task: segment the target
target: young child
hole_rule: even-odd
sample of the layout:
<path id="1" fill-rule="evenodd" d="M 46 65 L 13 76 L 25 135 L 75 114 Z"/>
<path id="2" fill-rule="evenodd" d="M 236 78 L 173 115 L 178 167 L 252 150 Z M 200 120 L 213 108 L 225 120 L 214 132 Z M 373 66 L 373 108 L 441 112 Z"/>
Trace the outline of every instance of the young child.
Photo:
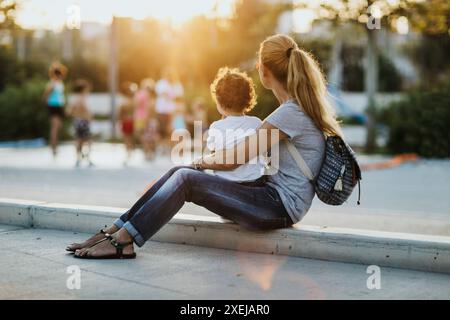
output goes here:
<path id="1" fill-rule="evenodd" d="M 70 104 L 67 112 L 69 116 L 73 117 L 73 122 L 75 134 L 77 157 L 76 166 L 80 166 L 82 159 L 87 159 L 89 166 L 94 166 L 89 157 L 90 153 L 90 140 L 91 136 L 90 127 L 90 122 L 92 118 L 91 114 L 88 109 L 86 101 L 88 95 L 90 91 L 90 84 L 85 80 L 80 79 L 75 82 L 74 89 L 75 96 L 73 101 Z M 87 151 L 83 150 L 84 145 L 87 145 Z"/>
<path id="2" fill-rule="evenodd" d="M 256 95 L 253 82 L 246 74 L 237 69 L 221 68 L 211 86 L 211 93 L 213 98 L 217 105 L 217 109 L 222 116 L 222 119 L 212 123 L 208 131 L 207 146 L 211 151 L 228 149 L 240 142 L 247 136 L 254 134 L 257 128 L 261 126 L 262 122 L 259 118 L 245 115 L 256 105 Z M 236 182 L 244 183 L 257 183 L 264 174 L 265 170 L 265 157 L 257 157 L 259 158 L 242 165 L 235 169 L 230 171 L 214 171 L 214 174 Z"/>

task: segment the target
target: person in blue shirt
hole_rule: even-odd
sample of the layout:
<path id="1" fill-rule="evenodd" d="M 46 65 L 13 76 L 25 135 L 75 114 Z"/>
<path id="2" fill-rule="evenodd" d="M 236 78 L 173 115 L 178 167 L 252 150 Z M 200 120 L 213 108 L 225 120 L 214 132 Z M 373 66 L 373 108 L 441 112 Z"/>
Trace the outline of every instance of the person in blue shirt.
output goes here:
<path id="1" fill-rule="evenodd" d="M 67 68 L 63 65 L 59 63 L 53 63 L 49 69 L 49 76 L 50 80 L 47 84 L 44 94 L 44 98 L 50 117 L 50 144 L 54 157 L 57 154 L 58 138 L 59 133 L 62 127 L 64 114 L 64 108 L 66 103 L 64 82 L 63 81 L 67 72 Z"/>

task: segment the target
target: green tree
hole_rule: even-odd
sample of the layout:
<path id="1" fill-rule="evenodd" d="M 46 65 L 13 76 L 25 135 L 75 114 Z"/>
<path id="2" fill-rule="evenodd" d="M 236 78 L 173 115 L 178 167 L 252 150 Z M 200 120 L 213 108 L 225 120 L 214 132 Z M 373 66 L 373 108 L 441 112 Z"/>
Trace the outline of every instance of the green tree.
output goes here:
<path id="1" fill-rule="evenodd" d="M 45 87 L 45 82 L 40 80 L 30 80 L 19 86 L 8 86 L 0 94 L 0 125 L 2 129 L 0 131 L 0 140 L 27 139 L 39 137 L 47 137 L 48 133 L 48 113 L 41 99 L 43 91 Z"/>
<path id="2" fill-rule="evenodd" d="M 14 15 L 16 11 L 17 7 L 17 5 L 16 1 L 10 0 L 0 0 L 0 30 L 5 29 L 11 29 L 15 27 L 15 22 Z"/>
<path id="3" fill-rule="evenodd" d="M 399 0 L 395 1 L 381 0 L 369 0 L 365 1 L 344 0 L 323 3 L 322 1 L 317 7 L 316 2 L 312 7 L 310 2 L 302 2 L 297 6 L 302 7 L 311 7 L 317 11 L 318 19 L 332 20 L 336 24 L 347 23 L 351 23 L 364 28 L 367 40 L 366 49 L 366 57 L 365 88 L 368 101 L 367 111 L 368 117 L 366 150 L 370 152 L 374 150 L 375 146 L 375 93 L 377 92 L 378 74 L 379 52 L 376 41 L 378 23 L 383 28 L 391 28 L 396 20 L 401 16 L 407 17 L 410 22 L 413 29 L 423 33 L 440 33 L 445 32 L 449 35 L 449 22 L 450 3 L 446 0 L 435 0 L 419 2 L 412 0 Z"/>
<path id="4" fill-rule="evenodd" d="M 389 126 L 389 133 L 387 147 L 390 152 L 395 153 L 409 153 L 413 152 L 425 157 L 434 157 L 445 158 L 450 156 L 450 134 L 448 128 L 448 124 L 450 121 L 450 89 L 447 87 L 440 89 L 435 89 L 431 91 L 416 91 L 408 93 L 402 100 L 395 102 L 380 112 L 380 120 Z"/>
<path id="5" fill-rule="evenodd" d="M 170 53 L 169 47 L 171 30 L 169 26 L 153 19 L 147 19 L 139 24 L 128 18 L 116 18 L 117 22 L 118 61 L 119 63 L 119 78 L 121 83 L 127 81 L 138 82 L 144 78 L 151 77 L 158 78 L 164 66 L 168 65 Z"/>
<path id="6" fill-rule="evenodd" d="M 209 100 L 209 85 L 220 67 L 226 66 L 237 67 L 249 71 L 253 71 L 260 42 L 274 32 L 282 6 L 278 4 L 272 4 L 264 0 L 241 0 L 236 2 L 233 15 L 229 17 L 209 16 L 199 16 L 188 22 L 179 29 L 160 21 L 148 19 L 138 24 L 130 19 L 118 18 L 119 75 L 120 83 L 128 81 L 137 82 L 146 77 L 159 78 L 163 70 L 168 66 L 173 66 L 178 71 L 185 86 L 187 102 L 199 95 Z M 263 110 L 262 106 L 269 99 L 261 99 L 257 110 Z M 264 110 L 261 114 L 268 114 Z M 213 109 L 211 114 L 215 113 Z"/>

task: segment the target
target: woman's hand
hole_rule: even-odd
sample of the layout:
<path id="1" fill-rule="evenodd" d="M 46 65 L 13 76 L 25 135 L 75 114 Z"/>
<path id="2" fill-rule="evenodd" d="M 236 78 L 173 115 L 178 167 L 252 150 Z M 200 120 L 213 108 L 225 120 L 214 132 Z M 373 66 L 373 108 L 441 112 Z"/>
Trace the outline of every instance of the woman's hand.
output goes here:
<path id="1" fill-rule="evenodd" d="M 222 171 L 227 171 L 232 170 L 250 161 L 259 155 L 263 155 L 275 145 L 287 137 L 287 135 L 272 125 L 266 122 L 264 122 L 255 134 L 247 137 L 241 142 L 229 149 L 217 150 L 213 153 L 195 160 L 193 163 L 194 168 L 203 169 L 208 169 Z"/>
<path id="2" fill-rule="evenodd" d="M 202 167 L 203 157 L 201 157 L 199 158 L 194 160 L 191 164 L 191 165 L 194 169 L 199 170 L 203 169 Z"/>
<path id="3" fill-rule="evenodd" d="M 208 155 L 194 160 L 191 165 L 194 169 L 199 170 L 209 169 L 210 170 L 225 171 L 229 171 L 235 169 L 235 168 L 240 165 L 229 164 L 216 162 L 213 161 L 216 161 L 214 153 Z"/>

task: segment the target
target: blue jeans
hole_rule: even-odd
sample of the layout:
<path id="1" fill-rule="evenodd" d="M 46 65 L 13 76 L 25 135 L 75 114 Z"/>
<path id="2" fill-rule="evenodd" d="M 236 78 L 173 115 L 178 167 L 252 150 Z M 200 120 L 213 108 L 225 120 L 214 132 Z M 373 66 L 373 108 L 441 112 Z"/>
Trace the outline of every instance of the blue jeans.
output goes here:
<path id="1" fill-rule="evenodd" d="M 136 245 L 141 246 L 149 239 L 179 211 L 186 201 L 195 203 L 227 219 L 249 228 L 267 230 L 287 227 L 292 225 L 292 221 L 286 211 L 276 190 L 266 184 L 256 186 L 241 184 L 188 167 L 173 167 L 161 178 L 125 213 L 113 223 L 119 228 L 125 228 L 133 238 Z"/>

